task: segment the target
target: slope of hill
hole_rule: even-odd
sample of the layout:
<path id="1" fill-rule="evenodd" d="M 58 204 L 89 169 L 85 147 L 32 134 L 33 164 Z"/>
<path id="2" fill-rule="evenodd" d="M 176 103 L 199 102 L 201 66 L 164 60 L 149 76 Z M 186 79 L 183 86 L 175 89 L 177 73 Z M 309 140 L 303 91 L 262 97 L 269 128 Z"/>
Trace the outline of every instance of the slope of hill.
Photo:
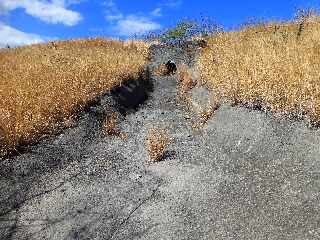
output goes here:
<path id="1" fill-rule="evenodd" d="M 111 94 L 104 95 L 100 102 L 83 113 L 76 125 L 56 136 L 43 140 L 39 144 L 27 147 L 23 153 L 0 162 L 0 239 L 180 239 L 287 239 L 314 240 L 319 239 L 320 219 L 319 181 L 320 177 L 319 146 L 320 132 L 308 128 L 304 123 L 276 118 L 265 113 L 223 103 L 210 120 L 199 131 L 193 128 L 194 115 L 186 109 L 185 103 L 178 98 L 179 93 L 177 76 L 152 76 L 149 97 L 139 108 L 125 111 L 119 118 L 118 129 L 127 134 L 127 138 L 102 135 L 101 112 L 117 110 L 117 104 Z M 195 52 L 192 48 L 153 46 L 151 61 L 148 67 L 152 71 L 170 58 L 179 64 L 193 65 Z M 147 164 L 149 158 L 145 140 L 150 129 L 156 127 L 165 128 L 172 139 L 162 162 Z"/>
<path id="2" fill-rule="evenodd" d="M 239 31 L 221 33 L 208 38 L 208 47 L 202 51 L 197 62 L 197 68 L 201 76 L 201 81 L 214 91 L 216 101 L 228 101 L 234 104 L 242 104 L 289 117 L 304 118 L 312 124 L 318 124 L 320 119 L 320 21 L 318 16 L 302 17 L 295 22 L 281 23 L 268 23 L 245 27 Z"/>
<path id="3" fill-rule="evenodd" d="M 144 70 L 144 67 L 148 60 L 148 45 L 143 42 L 122 42 L 113 40 L 97 39 L 79 40 L 62 41 L 23 47 L 14 49 L 0 49 L 0 156 L 12 151 L 19 145 L 36 141 L 45 134 L 52 134 L 62 127 L 70 124 L 72 116 L 96 98 L 109 91 L 116 86 L 129 79 L 137 79 Z"/>

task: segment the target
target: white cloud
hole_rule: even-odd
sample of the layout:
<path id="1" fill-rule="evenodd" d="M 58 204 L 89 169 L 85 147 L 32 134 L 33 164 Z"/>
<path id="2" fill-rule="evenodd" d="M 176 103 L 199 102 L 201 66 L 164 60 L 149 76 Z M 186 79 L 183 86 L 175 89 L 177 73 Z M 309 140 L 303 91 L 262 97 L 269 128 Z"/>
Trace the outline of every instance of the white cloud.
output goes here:
<path id="1" fill-rule="evenodd" d="M 34 34 L 26 33 L 18 30 L 2 23 L 0 23 L 0 48 L 6 47 L 8 45 L 13 47 L 14 46 L 18 46 L 23 45 L 40 43 L 45 41 L 45 39 L 38 35 Z"/>
<path id="2" fill-rule="evenodd" d="M 152 16 L 157 17 L 161 17 L 162 15 L 161 11 L 163 10 L 159 7 L 155 9 L 151 12 L 151 14 Z"/>
<path id="3" fill-rule="evenodd" d="M 68 26 L 72 26 L 77 24 L 82 18 L 79 13 L 65 8 L 70 4 L 73 4 L 79 2 L 76 0 L 54 0 L 51 2 L 47 0 L 0 0 L 0 6 L 1 12 L 6 11 L 11 11 L 18 8 L 24 8 L 26 13 L 41 20 L 45 22 L 54 24 L 61 23 Z"/>
<path id="4" fill-rule="evenodd" d="M 119 10 L 113 0 L 108 0 L 103 3 L 103 5 L 107 7 L 106 11 L 106 15 L 105 17 L 107 21 L 114 21 L 122 19 L 124 17 L 122 13 Z"/>
<path id="5" fill-rule="evenodd" d="M 114 21 L 118 20 L 123 19 L 124 15 L 123 17 L 123 14 L 119 13 L 120 14 L 110 14 L 105 16 L 106 20 L 110 21 Z"/>
<path id="6" fill-rule="evenodd" d="M 117 31 L 120 36 L 130 36 L 136 34 L 144 34 L 150 31 L 152 31 L 157 30 L 161 28 L 161 25 L 148 19 L 143 17 L 139 17 L 132 15 L 130 15 L 118 21 L 115 27 L 116 32 Z"/>
<path id="7" fill-rule="evenodd" d="M 86 1 L 84 0 L 52 0 L 52 3 L 55 4 L 66 7 L 71 5 L 78 4 L 81 2 Z"/>
<path id="8" fill-rule="evenodd" d="M 105 18 L 110 24 L 114 34 L 121 36 L 127 37 L 131 36 L 135 34 L 144 34 L 148 32 L 160 29 L 162 26 L 148 17 L 140 16 L 132 14 L 130 15 L 124 15 L 118 8 L 113 0 L 106 0 L 103 4 L 106 8 L 106 14 Z M 154 14 L 160 14 L 161 9 L 155 9 Z"/>
<path id="9" fill-rule="evenodd" d="M 116 7 L 116 5 L 113 0 L 107 0 L 103 2 L 102 5 L 110 8 L 111 7 Z"/>
<path id="10" fill-rule="evenodd" d="M 173 7 L 178 7 L 182 4 L 182 0 L 167 0 L 160 4 L 162 6 L 171 7 L 175 8 Z"/>

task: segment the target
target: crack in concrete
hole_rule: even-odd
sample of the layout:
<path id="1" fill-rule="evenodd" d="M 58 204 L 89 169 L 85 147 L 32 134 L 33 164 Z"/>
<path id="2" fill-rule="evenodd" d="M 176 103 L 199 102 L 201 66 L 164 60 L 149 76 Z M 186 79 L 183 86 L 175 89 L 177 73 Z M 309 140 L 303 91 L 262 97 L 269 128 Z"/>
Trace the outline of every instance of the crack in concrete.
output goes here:
<path id="1" fill-rule="evenodd" d="M 15 210 L 17 210 L 19 209 L 29 201 L 39 197 L 43 197 L 43 196 L 56 190 L 60 188 L 68 182 L 69 182 L 77 177 L 81 173 L 78 173 L 73 175 L 68 179 L 55 186 L 50 189 L 45 190 L 39 193 L 33 195 L 13 204 L 14 205 L 10 208 L 2 212 L 0 212 L 0 221 L 2 217 L 6 215 Z"/>
<path id="2" fill-rule="evenodd" d="M 160 186 L 160 183 L 152 192 L 149 197 L 148 197 L 143 200 L 132 210 L 130 212 L 127 217 L 122 220 L 119 225 L 115 227 L 114 231 L 113 231 L 108 239 L 109 240 L 113 239 L 113 238 L 120 230 L 123 226 L 123 225 L 127 223 L 133 214 L 145 204 L 154 197 L 155 194 L 158 190 Z"/>

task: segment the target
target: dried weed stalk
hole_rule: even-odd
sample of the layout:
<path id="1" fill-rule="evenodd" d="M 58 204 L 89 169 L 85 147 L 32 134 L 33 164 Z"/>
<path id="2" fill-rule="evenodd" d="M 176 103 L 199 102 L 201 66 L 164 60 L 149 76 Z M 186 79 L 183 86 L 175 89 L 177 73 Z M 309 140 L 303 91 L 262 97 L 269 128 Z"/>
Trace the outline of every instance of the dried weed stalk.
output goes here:
<path id="1" fill-rule="evenodd" d="M 157 66 L 154 71 L 154 75 L 160 77 L 160 76 L 164 76 L 168 75 L 168 70 L 165 64 L 161 64 Z"/>
<path id="2" fill-rule="evenodd" d="M 214 104 L 210 104 L 209 107 L 201 112 L 199 118 L 198 117 L 197 122 L 192 125 L 192 128 L 198 130 L 202 129 L 209 120 L 210 119 L 211 119 L 215 112 L 220 106 L 220 104 L 216 102 Z"/>
<path id="3" fill-rule="evenodd" d="M 118 135 L 120 131 L 119 130 L 117 127 L 118 118 L 118 114 L 114 112 L 111 115 L 106 117 L 103 123 L 103 128 L 106 134 L 109 135 Z"/>
<path id="4" fill-rule="evenodd" d="M 153 128 L 149 130 L 147 140 L 147 149 L 149 156 L 149 162 L 157 162 L 162 160 L 168 146 L 170 142 L 170 139 L 166 130 L 164 129 Z"/>
<path id="5" fill-rule="evenodd" d="M 103 123 L 103 127 L 104 131 L 107 135 L 113 135 L 118 136 L 123 139 L 127 139 L 128 137 L 127 133 L 124 133 L 119 130 L 121 129 L 118 129 L 118 121 L 119 117 L 118 113 L 113 112 L 111 115 L 106 117 Z"/>
<path id="6" fill-rule="evenodd" d="M 194 80 L 191 72 L 192 70 L 187 67 L 187 66 L 183 64 L 179 66 L 178 73 L 179 88 L 178 89 L 178 95 L 181 99 L 185 99 L 188 92 L 194 87 L 195 87 L 196 83 L 195 78 Z"/>

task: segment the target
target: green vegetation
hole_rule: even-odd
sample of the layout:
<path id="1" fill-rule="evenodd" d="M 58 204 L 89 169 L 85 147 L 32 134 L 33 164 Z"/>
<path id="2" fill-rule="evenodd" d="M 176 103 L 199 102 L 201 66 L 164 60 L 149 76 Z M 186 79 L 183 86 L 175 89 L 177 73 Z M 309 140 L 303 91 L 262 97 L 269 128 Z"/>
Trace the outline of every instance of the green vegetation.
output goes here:
<path id="1" fill-rule="evenodd" d="M 181 41 L 187 40 L 197 36 L 198 37 L 205 37 L 212 34 L 223 31 L 219 25 L 215 23 L 215 21 L 208 17 L 203 17 L 199 20 L 185 19 L 178 21 L 176 25 L 163 31 L 156 33 L 151 33 L 146 36 L 145 39 L 150 40 L 156 40 L 165 43 L 175 43 Z"/>

